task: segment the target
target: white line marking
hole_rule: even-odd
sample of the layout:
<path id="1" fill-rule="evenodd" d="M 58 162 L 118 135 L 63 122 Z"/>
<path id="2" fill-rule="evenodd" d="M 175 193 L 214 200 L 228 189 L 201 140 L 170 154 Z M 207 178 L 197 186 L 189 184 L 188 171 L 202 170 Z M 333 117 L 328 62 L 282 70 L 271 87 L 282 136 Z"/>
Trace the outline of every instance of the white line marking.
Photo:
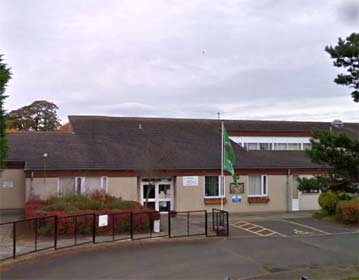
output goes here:
<path id="1" fill-rule="evenodd" d="M 299 226 L 307 228 L 312 230 L 315 231 L 328 235 L 331 234 L 327 232 L 313 227 L 309 226 L 299 223 L 291 221 L 285 220 L 280 220 L 280 221 L 296 225 L 300 225 Z"/>

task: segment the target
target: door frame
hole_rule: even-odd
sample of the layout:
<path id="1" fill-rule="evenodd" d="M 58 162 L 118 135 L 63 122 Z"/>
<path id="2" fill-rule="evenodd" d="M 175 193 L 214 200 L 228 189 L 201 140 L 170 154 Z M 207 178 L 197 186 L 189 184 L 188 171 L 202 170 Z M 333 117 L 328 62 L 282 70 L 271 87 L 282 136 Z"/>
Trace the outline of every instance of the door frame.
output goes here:
<path id="1" fill-rule="evenodd" d="M 155 211 L 159 211 L 159 203 L 164 201 L 166 202 L 170 202 L 170 210 L 173 211 L 174 209 L 174 203 L 173 205 L 174 197 L 174 178 L 172 177 L 158 177 L 152 179 L 153 183 L 155 186 L 154 193 L 155 191 L 155 198 L 150 198 L 149 197 L 148 202 L 154 202 L 155 204 Z M 170 186 L 171 197 L 169 198 L 159 198 L 159 185 L 162 184 L 169 184 Z M 147 181 L 143 181 L 144 177 L 140 177 L 140 202 L 143 207 L 145 201 L 144 194 L 144 190 L 143 186 L 146 185 L 151 184 L 151 182 Z M 161 213 L 168 213 L 165 211 L 163 212 L 159 212 Z"/>

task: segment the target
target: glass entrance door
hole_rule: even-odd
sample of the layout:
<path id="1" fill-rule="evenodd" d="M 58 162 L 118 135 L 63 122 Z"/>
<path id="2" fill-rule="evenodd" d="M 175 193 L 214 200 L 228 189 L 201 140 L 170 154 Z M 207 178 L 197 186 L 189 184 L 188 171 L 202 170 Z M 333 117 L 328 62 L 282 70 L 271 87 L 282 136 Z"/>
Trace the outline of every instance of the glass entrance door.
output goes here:
<path id="1" fill-rule="evenodd" d="M 147 201 L 147 207 L 152 208 L 156 210 L 161 212 L 165 212 L 173 210 L 172 192 L 173 192 L 173 178 L 162 178 L 152 179 L 150 183 L 148 179 L 143 178 L 141 181 L 141 204 L 145 206 Z"/>

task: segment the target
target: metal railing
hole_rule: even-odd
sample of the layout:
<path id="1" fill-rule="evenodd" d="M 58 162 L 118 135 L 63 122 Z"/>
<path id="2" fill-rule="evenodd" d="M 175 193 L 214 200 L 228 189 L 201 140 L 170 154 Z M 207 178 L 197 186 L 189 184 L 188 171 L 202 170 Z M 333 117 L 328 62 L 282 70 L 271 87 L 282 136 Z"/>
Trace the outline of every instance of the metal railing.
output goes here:
<path id="1" fill-rule="evenodd" d="M 216 233 L 216 236 L 229 236 L 229 213 L 226 211 L 221 210 L 217 209 L 213 208 L 215 209 L 212 209 L 212 219 L 213 223 L 212 226 L 213 231 Z"/>
<path id="2" fill-rule="evenodd" d="M 107 242 L 113 242 L 123 240 L 135 240 L 164 237 L 172 238 L 196 236 L 202 235 L 207 237 L 216 236 L 229 236 L 228 212 L 216 209 L 212 209 L 212 233 L 208 231 L 210 221 L 206 210 L 190 211 L 169 211 L 161 214 L 153 211 L 149 212 L 131 212 L 133 211 L 103 214 L 93 213 L 65 216 L 50 216 L 19 220 L 0 224 L 0 260 L 4 260 L 49 249 L 57 250 L 91 243 L 93 244 Z"/>

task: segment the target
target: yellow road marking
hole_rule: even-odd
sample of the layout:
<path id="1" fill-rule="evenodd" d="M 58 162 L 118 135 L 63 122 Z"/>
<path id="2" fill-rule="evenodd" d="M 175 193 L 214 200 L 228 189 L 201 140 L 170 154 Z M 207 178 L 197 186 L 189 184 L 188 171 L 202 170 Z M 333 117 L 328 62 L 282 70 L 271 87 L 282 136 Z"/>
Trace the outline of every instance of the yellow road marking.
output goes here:
<path id="1" fill-rule="evenodd" d="M 296 225 L 300 225 L 299 226 L 307 228 L 312 230 L 315 231 L 325 234 L 329 235 L 330 233 L 327 232 L 313 227 L 299 223 L 291 221 L 285 220 L 280 220 L 280 221 Z"/>
<path id="2" fill-rule="evenodd" d="M 294 233 L 298 235 L 307 235 L 312 233 L 310 232 L 308 232 L 300 230 L 294 229 Z"/>
<path id="3" fill-rule="evenodd" d="M 283 234 L 268 228 L 255 224 L 244 221 L 238 221 L 234 223 L 229 224 L 231 225 L 238 228 L 249 232 L 257 235 L 263 237 L 271 236 L 276 234 L 283 237 L 287 237 L 287 235 Z M 261 234 L 262 231 L 267 231 L 270 233 L 266 234 Z M 250 229 L 255 229 L 253 228 L 257 228 L 260 229 L 255 231 Z"/>

